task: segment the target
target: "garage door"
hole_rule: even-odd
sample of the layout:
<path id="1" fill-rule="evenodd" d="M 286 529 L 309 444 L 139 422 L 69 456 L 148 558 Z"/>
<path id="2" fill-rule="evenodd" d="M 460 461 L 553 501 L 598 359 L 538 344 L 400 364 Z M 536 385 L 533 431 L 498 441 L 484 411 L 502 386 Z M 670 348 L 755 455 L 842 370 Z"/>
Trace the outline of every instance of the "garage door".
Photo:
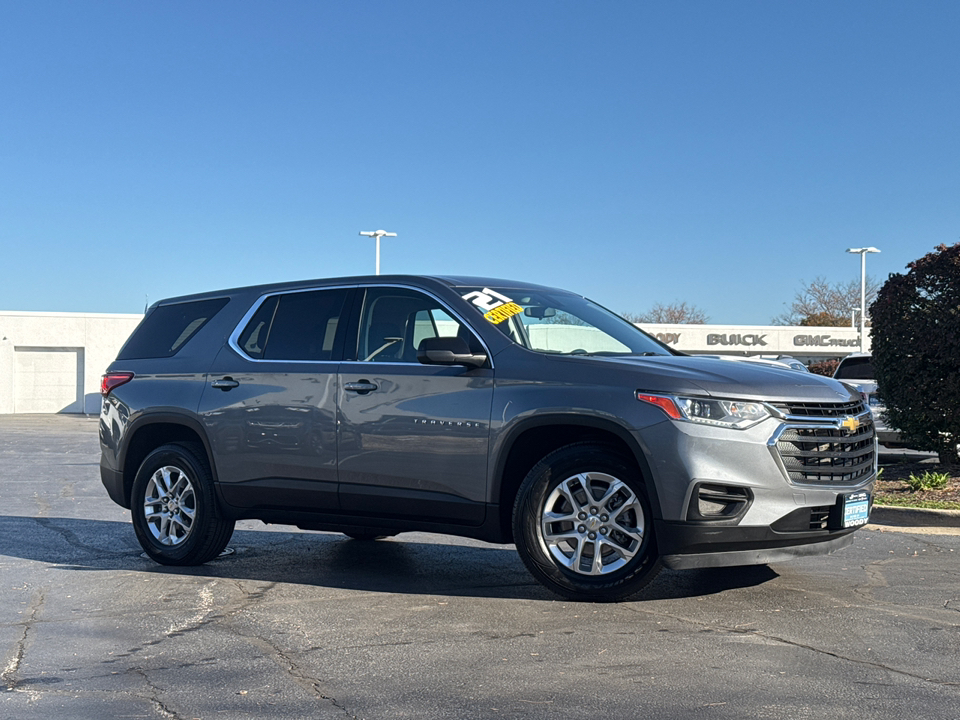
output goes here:
<path id="1" fill-rule="evenodd" d="M 14 347 L 14 413 L 83 413 L 83 348 L 55 347 Z"/>

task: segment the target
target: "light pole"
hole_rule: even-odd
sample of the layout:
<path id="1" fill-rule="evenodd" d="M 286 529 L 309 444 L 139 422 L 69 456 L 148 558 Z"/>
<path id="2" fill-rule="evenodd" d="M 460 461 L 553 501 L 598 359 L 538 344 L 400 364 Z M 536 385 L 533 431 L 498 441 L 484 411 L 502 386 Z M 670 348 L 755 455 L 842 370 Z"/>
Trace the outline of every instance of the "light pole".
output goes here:
<path id="1" fill-rule="evenodd" d="M 864 352 L 865 322 L 866 300 L 866 284 L 865 259 L 867 253 L 880 253 L 879 249 L 872 247 L 867 247 L 863 248 L 848 248 L 847 253 L 861 254 L 861 293 L 860 316 L 860 352 Z"/>
<path id="2" fill-rule="evenodd" d="M 383 237 L 396 237 L 398 234 L 391 232 L 387 232 L 381 229 L 374 231 L 361 231 L 358 233 L 362 236 L 372 237 L 376 238 L 376 275 L 380 275 L 380 239 Z"/>

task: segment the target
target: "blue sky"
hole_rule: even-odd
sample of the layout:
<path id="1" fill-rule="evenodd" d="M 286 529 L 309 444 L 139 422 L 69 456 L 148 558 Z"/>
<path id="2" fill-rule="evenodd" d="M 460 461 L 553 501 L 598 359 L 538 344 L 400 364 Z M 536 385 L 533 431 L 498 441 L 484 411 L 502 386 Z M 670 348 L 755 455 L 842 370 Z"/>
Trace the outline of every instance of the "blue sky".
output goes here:
<path id="1" fill-rule="evenodd" d="M 883 251 L 868 258 L 868 273 L 879 280 L 960 234 L 960 2 L 601 2 L 292 2 L 60 2 L 0 0 L 0 310 L 135 312 L 162 297 L 259 282 L 373 273 L 375 245 L 357 232 L 382 228 L 400 234 L 382 244 L 382 272 L 473 274 L 522 279 L 574 289 L 618 311 L 641 312 L 657 302 L 688 301 L 719 323 L 763 324 L 784 311 L 803 281 L 859 279 L 859 260 L 844 249 L 872 244 Z"/>

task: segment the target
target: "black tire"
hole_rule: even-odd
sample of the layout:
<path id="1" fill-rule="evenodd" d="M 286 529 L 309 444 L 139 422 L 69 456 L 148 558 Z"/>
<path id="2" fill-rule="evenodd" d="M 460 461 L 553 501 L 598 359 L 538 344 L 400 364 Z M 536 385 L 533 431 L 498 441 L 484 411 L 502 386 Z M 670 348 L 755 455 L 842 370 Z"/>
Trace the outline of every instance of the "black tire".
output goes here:
<path id="1" fill-rule="evenodd" d="M 515 543 L 522 560 L 533 576 L 550 590 L 572 600 L 602 602 L 618 601 L 634 595 L 653 580 L 661 568 L 653 527 L 653 517 L 642 476 L 635 462 L 608 446 L 584 442 L 563 447 L 549 454 L 531 469 L 519 488 L 513 511 L 513 530 Z"/>
<path id="2" fill-rule="evenodd" d="M 131 502 L 132 519 L 137 538 L 146 553 L 157 562 L 166 565 L 199 565 L 217 557 L 224 549 L 232 536 L 235 522 L 223 517 L 216 499 L 210 467 L 200 446 L 176 443 L 160 446 L 144 458 L 133 483 Z"/>

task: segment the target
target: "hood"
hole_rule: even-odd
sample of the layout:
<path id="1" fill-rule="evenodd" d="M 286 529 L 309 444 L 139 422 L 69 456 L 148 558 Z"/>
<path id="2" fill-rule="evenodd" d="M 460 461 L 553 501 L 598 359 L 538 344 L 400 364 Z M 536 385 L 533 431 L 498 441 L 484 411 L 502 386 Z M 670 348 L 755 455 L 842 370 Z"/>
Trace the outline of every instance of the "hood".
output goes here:
<path id="1" fill-rule="evenodd" d="M 652 392 L 703 395 L 765 401 L 820 402 L 844 402 L 860 399 L 858 394 L 833 379 L 810 373 L 753 362 L 739 362 L 723 359 L 692 356 L 671 356 L 613 357 L 593 356 L 589 358 L 574 358 L 578 362 L 589 362 L 596 367 L 600 364 L 630 372 L 632 385 L 636 384 L 636 389 Z"/>

